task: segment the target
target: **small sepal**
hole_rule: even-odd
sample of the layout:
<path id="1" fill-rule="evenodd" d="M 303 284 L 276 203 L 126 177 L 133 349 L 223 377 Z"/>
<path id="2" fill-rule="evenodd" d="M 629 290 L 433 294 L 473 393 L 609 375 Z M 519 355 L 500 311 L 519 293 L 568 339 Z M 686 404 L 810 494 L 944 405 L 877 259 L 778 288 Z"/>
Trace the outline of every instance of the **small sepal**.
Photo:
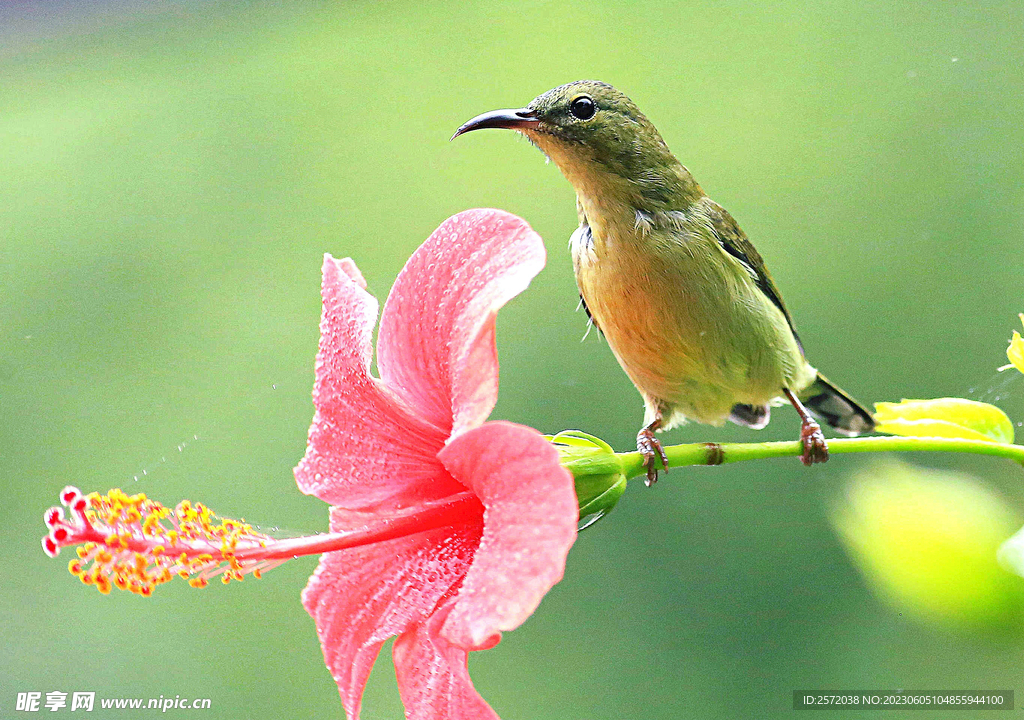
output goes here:
<path id="1" fill-rule="evenodd" d="M 562 465 L 573 474 L 579 506 L 579 530 L 586 529 L 602 518 L 615 507 L 625 490 L 627 482 L 620 459 L 609 445 L 599 438 L 577 430 L 566 430 L 554 436 L 546 436 L 559 450 Z"/>

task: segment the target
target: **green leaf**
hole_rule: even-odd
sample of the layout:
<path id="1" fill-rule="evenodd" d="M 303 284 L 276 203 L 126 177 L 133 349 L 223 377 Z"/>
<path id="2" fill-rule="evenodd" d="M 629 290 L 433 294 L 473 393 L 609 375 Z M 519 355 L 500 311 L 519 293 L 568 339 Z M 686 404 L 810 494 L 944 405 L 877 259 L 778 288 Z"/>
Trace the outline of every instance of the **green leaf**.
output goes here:
<path id="1" fill-rule="evenodd" d="M 576 479 L 576 489 L 580 504 L 578 530 L 581 531 L 591 526 L 614 508 L 625 491 L 627 484 L 625 476 L 620 474 L 616 476 L 584 476 Z"/>
<path id="2" fill-rule="evenodd" d="M 1014 443 L 1014 432 L 1012 423 L 1002 410 L 992 405 L 960 398 L 904 399 L 899 403 L 880 402 L 875 404 L 876 430 L 888 434 L 905 436 L 957 438 L 1005 443 Z"/>

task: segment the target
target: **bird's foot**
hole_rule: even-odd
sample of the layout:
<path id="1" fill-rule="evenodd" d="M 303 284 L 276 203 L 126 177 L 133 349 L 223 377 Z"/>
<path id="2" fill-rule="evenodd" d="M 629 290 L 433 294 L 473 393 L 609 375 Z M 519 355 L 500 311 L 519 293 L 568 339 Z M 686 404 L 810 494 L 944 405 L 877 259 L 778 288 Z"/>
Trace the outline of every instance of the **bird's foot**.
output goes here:
<path id="1" fill-rule="evenodd" d="M 656 483 L 658 478 L 658 470 L 656 466 L 656 458 L 660 461 L 663 469 L 668 473 L 668 460 L 667 455 L 660 441 L 655 437 L 653 429 L 649 426 L 641 429 L 637 436 L 637 450 L 643 455 L 646 472 L 645 486 L 649 487 Z"/>
<path id="2" fill-rule="evenodd" d="M 811 418 L 803 420 L 801 427 L 801 440 L 803 447 L 801 458 L 802 463 L 807 466 L 817 463 L 827 462 L 829 458 L 828 446 L 819 424 Z"/>
<path id="3" fill-rule="evenodd" d="M 803 449 L 801 460 L 806 467 L 813 464 L 826 462 L 829 458 L 828 446 L 819 424 L 814 420 L 796 394 L 787 388 L 783 388 L 783 393 L 793 406 L 801 418 L 801 441 Z"/>

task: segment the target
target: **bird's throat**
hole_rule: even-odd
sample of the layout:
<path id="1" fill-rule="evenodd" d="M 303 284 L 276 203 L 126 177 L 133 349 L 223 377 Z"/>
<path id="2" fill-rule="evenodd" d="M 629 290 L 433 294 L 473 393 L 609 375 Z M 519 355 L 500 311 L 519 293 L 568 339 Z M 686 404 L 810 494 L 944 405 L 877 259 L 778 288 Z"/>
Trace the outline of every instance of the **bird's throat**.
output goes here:
<path id="1" fill-rule="evenodd" d="M 526 133 L 560 170 L 576 191 L 581 207 L 591 221 L 600 223 L 599 217 L 610 221 L 615 215 L 632 223 L 638 213 L 644 216 L 653 216 L 663 212 L 685 212 L 706 195 L 690 173 L 666 148 L 649 162 L 628 162 L 617 159 L 599 157 L 591 148 L 576 144 L 568 144 L 553 136 L 535 133 Z"/>

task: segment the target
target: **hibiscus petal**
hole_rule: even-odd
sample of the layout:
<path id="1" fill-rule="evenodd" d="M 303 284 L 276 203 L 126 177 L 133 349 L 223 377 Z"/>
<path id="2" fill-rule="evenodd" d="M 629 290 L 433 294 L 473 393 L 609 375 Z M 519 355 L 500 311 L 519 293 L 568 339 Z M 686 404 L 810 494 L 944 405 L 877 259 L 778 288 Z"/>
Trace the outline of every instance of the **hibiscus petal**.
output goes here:
<path id="1" fill-rule="evenodd" d="M 316 362 L 316 378 L 313 394 L 316 410 L 311 426 L 306 454 L 294 470 L 299 489 L 327 502 L 352 508 L 398 507 L 449 496 L 463 488 L 449 477 L 435 456 L 446 439 L 446 433 L 418 418 L 369 373 L 372 351 L 372 333 L 377 313 L 377 301 L 363 289 L 365 282 L 353 262 L 325 256 L 323 268 L 321 337 Z"/>
<path id="2" fill-rule="evenodd" d="M 498 386 L 498 367 L 494 336 L 496 311 L 525 288 L 546 263 L 543 241 L 522 219 L 499 210 L 478 209 L 460 213 L 445 221 L 411 257 L 394 284 L 383 311 L 378 339 L 378 363 L 381 379 L 422 417 L 437 426 L 455 434 L 484 422 L 495 404 Z"/>
<path id="3" fill-rule="evenodd" d="M 407 720 L 499 720 L 497 715 L 475 689 L 469 676 L 467 651 L 451 644 L 438 633 L 455 603 L 450 600 L 423 622 L 415 624 L 394 642 L 393 655 L 400 693 L 405 707 Z"/>
<path id="4" fill-rule="evenodd" d="M 442 634 L 454 644 L 465 649 L 481 649 L 494 644 L 497 633 L 517 627 L 534 611 L 544 595 L 563 575 L 566 556 L 575 539 L 578 507 L 571 474 L 560 465 L 558 451 L 534 429 L 506 422 L 488 422 L 453 439 L 438 455 L 448 470 L 474 492 L 484 504 L 484 529 L 481 541 Z"/>
<path id="5" fill-rule="evenodd" d="M 461 579 L 469 565 L 482 528 L 478 518 L 474 524 L 440 528 L 386 542 L 324 554 L 302 595 L 303 604 L 315 622 L 327 665 L 335 680 L 349 720 L 357 720 L 363 691 L 372 666 L 384 641 L 391 636 L 403 633 L 413 624 L 427 618 L 442 597 Z M 332 515 L 332 531 L 347 529 L 359 519 L 342 512 Z"/>

